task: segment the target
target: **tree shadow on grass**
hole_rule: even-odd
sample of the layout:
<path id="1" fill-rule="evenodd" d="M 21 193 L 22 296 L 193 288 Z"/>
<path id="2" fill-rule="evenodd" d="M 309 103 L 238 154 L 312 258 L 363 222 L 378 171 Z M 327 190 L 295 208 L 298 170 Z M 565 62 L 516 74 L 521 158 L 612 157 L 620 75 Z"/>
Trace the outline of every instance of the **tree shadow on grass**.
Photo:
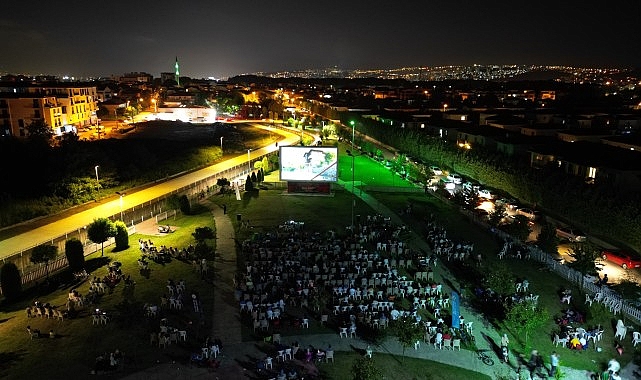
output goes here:
<path id="1" fill-rule="evenodd" d="M 11 368 L 27 354 L 26 350 L 22 349 L 22 350 L 6 352 L 0 352 L 0 378 L 8 378 L 9 372 Z"/>

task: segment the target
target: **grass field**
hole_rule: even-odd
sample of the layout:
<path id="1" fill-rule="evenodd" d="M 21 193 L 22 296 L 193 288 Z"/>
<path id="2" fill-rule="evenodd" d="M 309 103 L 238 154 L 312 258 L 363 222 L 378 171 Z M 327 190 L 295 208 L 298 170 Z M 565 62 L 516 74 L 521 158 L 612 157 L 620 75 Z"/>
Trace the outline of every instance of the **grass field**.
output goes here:
<path id="1" fill-rule="evenodd" d="M 184 361 L 192 351 L 199 349 L 198 341 L 211 331 L 212 293 L 206 291 L 208 283 L 200 278 L 189 263 L 177 260 L 162 264 L 150 262 L 150 273 L 145 277 L 139 270 L 137 260 L 140 256 L 137 240 L 150 237 L 136 234 L 130 236 L 130 249 L 116 253 L 107 248 L 103 259 L 98 253 L 89 257 L 86 264 L 91 277 L 103 277 L 107 274 L 109 262 L 120 261 L 123 274 L 130 275 L 136 284 L 133 291 L 125 291 L 122 283 L 118 284 L 111 293 L 103 294 L 95 304 L 80 308 L 77 316 L 63 321 L 39 318 L 27 318 L 25 308 L 37 300 L 66 310 L 67 294 L 74 288 L 85 296 L 89 289 L 89 279 L 77 282 L 70 276 L 60 276 L 55 288 L 39 288 L 27 293 L 22 301 L 3 306 L 0 316 L 0 378 L 26 379 L 41 376 L 52 379 L 81 378 L 88 376 L 98 355 L 118 349 L 125 352 L 126 362 L 126 372 L 142 369 L 158 361 L 177 360 Z M 190 338 L 187 342 L 162 350 L 149 344 L 149 333 L 158 328 L 159 319 L 149 319 L 142 314 L 144 303 L 159 304 L 161 295 L 167 293 L 166 285 L 169 278 L 177 281 L 184 278 L 187 286 L 186 292 L 198 291 L 204 305 L 211 306 L 202 317 L 190 311 L 167 311 L 166 316 L 172 326 L 187 331 Z M 207 210 L 198 215 L 178 218 L 169 222 L 178 229 L 175 233 L 152 238 L 156 246 L 186 247 L 195 243 L 191 234 L 196 227 L 207 226 L 214 228 L 212 216 Z M 90 312 L 99 307 L 113 317 L 107 325 L 93 325 Z M 30 340 L 26 330 L 27 325 L 46 334 L 52 329 L 56 335 L 56 339 L 42 338 Z"/>
<path id="2" fill-rule="evenodd" d="M 203 317 L 190 311 L 179 312 L 169 311 L 167 317 L 172 325 L 187 330 L 192 340 L 161 350 L 149 344 L 149 332 L 158 327 L 158 321 L 150 321 L 142 313 L 143 303 L 158 304 L 168 279 L 185 279 L 188 291 L 198 291 L 205 305 L 213 305 L 208 279 L 202 280 L 189 263 L 176 260 L 163 265 L 152 263 L 149 277 L 139 272 L 137 260 L 140 256 L 136 240 L 147 236 L 131 235 L 129 249 L 118 253 L 106 251 L 106 258 L 91 256 L 87 263 L 91 277 L 106 275 L 108 261 L 120 261 L 125 275 L 129 274 L 136 283 L 134 292 L 124 292 L 121 285 L 116 286 L 113 293 L 102 296 L 96 306 L 115 316 L 110 324 L 94 326 L 88 313 L 94 306 L 83 309 L 76 318 L 60 321 L 35 318 L 28 320 L 24 310 L 36 300 L 64 308 L 68 292 L 73 288 L 86 295 L 89 287 L 88 281 L 76 282 L 64 277 L 54 289 L 39 288 L 27 294 L 22 301 L 4 306 L 0 312 L 0 377 L 15 378 L 30 378 L 47 374 L 47 379 L 66 378 L 74 374 L 88 374 L 97 355 L 118 349 L 126 352 L 127 362 L 125 372 L 141 370 L 159 361 L 175 360 L 184 361 L 191 351 L 198 350 L 198 343 L 211 329 L 212 309 L 206 309 Z M 305 222 L 305 231 L 323 233 L 331 229 L 342 235 L 351 222 L 353 196 L 337 186 L 329 196 L 287 195 L 281 190 L 274 190 L 245 193 L 241 202 L 228 195 L 218 195 L 210 198 L 215 205 L 226 205 L 239 239 L 256 238 L 286 221 L 292 220 Z M 491 235 L 469 221 L 455 207 L 421 193 L 412 195 L 380 192 L 371 194 L 394 211 L 402 209 L 410 202 L 414 213 L 403 215 L 404 221 L 420 235 L 424 234 L 424 220 L 433 218 L 448 230 L 448 236 L 456 240 L 472 242 L 484 258 L 484 267 L 480 268 L 445 263 L 463 287 L 463 302 L 472 304 L 471 289 L 478 283 L 487 267 L 497 263 L 496 254 L 500 245 Z M 588 314 L 587 324 L 601 324 L 606 330 L 600 353 L 592 349 L 580 353 L 558 348 L 563 366 L 597 370 L 613 356 L 612 324 L 617 320 L 609 313 L 587 308 L 583 303 L 583 295 L 573 288 L 575 297 L 572 306 Z M 376 363 L 388 379 L 483 379 L 479 375 L 436 363 L 406 358 L 404 362 L 396 356 L 377 355 Z M 563 309 L 556 293 L 568 283 L 552 273 L 538 270 L 540 266 L 532 262 L 505 260 L 515 277 L 530 279 L 532 291 L 541 295 L 539 303 L 555 315 Z M 194 243 L 191 233 L 199 226 L 215 227 L 209 212 L 204 211 L 196 215 L 180 217 L 169 222 L 178 228 L 175 233 L 152 238 L 156 245 L 183 247 Z M 360 171 L 369 179 L 370 186 L 411 186 L 405 181 L 391 177 L 389 170 L 366 157 L 357 156 L 355 160 L 356 180 Z M 321 372 L 327 379 L 350 379 L 351 366 L 359 353 L 343 353 L 334 365 L 322 365 Z M 554 348 L 550 336 L 555 326 L 551 320 L 530 341 L 530 347 L 537 348 L 546 359 Z M 58 337 L 30 340 L 26 332 L 27 324 L 46 333 L 52 328 Z M 528 354 L 520 345 L 518 338 L 498 320 L 491 319 L 492 326 L 509 333 L 516 353 Z M 351 182 L 351 157 L 341 154 L 340 178 Z M 354 215 L 364 216 L 375 212 L 357 198 L 354 204 Z M 632 347 L 628 338 L 624 344 L 626 354 L 618 359 L 624 365 L 638 352 Z M 237 213 L 250 224 L 249 228 L 241 227 L 236 218 Z M 245 339 L 254 339 L 252 332 L 244 331 Z M 323 327 L 309 332 L 324 332 Z"/>

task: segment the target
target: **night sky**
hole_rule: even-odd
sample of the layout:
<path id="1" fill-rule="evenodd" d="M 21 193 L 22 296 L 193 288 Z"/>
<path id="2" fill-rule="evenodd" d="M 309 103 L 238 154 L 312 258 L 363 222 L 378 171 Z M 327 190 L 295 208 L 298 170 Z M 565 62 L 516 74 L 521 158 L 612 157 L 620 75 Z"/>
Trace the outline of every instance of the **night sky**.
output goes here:
<path id="1" fill-rule="evenodd" d="M 147 72 L 157 77 L 162 72 L 173 71 L 174 58 L 178 56 L 181 66 L 181 75 L 197 78 L 212 77 L 220 78 L 244 73 L 277 71 L 336 66 L 343 69 L 372 69 L 420 66 L 483 64 L 524 64 L 567 65 L 585 67 L 641 67 L 641 0 L 598 2 L 579 1 L 463 0 L 366 0 L 317 1 L 293 0 L 260 0 L 128 1 L 116 0 L 93 2 L 72 0 L 58 1 L 36 1 L 8 0 L 3 3 L 0 12 L 0 73 L 50 74 L 82 77 L 118 75 L 134 71 Z"/>

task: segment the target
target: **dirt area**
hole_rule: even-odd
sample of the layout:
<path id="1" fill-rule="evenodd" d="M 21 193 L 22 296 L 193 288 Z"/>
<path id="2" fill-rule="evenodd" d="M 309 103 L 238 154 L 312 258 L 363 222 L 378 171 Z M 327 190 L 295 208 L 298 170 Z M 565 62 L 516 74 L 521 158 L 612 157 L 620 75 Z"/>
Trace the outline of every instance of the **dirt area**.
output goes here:
<path id="1" fill-rule="evenodd" d="M 167 234 L 159 232 L 158 228 L 159 224 L 156 221 L 154 217 L 136 225 L 136 232 L 143 235 L 154 236 L 162 236 Z M 166 223 L 162 223 L 159 225 L 165 226 L 169 226 L 172 232 L 177 230 L 178 227 Z"/>
<path id="2" fill-rule="evenodd" d="M 124 134 L 129 138 L 138 138 L 143 139 L 148 138 L 178 140 L 211 139 L 218 135 L 224 135 L 226 131 L 229 127 L 222 123 L 208 124 L 195 124 L 172 121 L 151 121 L 136 123 L 135 128 Z"/>

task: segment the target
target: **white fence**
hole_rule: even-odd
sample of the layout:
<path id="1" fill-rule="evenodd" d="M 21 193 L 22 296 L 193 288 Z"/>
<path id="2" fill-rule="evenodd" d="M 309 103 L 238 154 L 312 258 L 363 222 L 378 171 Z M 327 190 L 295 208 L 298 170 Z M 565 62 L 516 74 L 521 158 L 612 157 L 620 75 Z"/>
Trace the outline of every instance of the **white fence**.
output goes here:
<path id="1" fill-rule="evenodd" d="M 585 279 L 584 275 L 580 272 L 558 262 L 553 257 L 536 246 L 529 246 L 530 257 L 535 260 L 544 264 L 552 271 L 580 288 L 585 292 L 593 296 L 600 292 L 606 291 L 612 303 L 618 305 L 617 310 L 635 322 L 641 324 L 641 310 L 620 297 L 618 293 L 606 287 L 600 287 L 592 282 Z M 515 240 L 514 238 L 502 231 L 495 229 L 493 232 L 504 239 Z M 614 310 L 611 306 L 610 311 Z"/>

